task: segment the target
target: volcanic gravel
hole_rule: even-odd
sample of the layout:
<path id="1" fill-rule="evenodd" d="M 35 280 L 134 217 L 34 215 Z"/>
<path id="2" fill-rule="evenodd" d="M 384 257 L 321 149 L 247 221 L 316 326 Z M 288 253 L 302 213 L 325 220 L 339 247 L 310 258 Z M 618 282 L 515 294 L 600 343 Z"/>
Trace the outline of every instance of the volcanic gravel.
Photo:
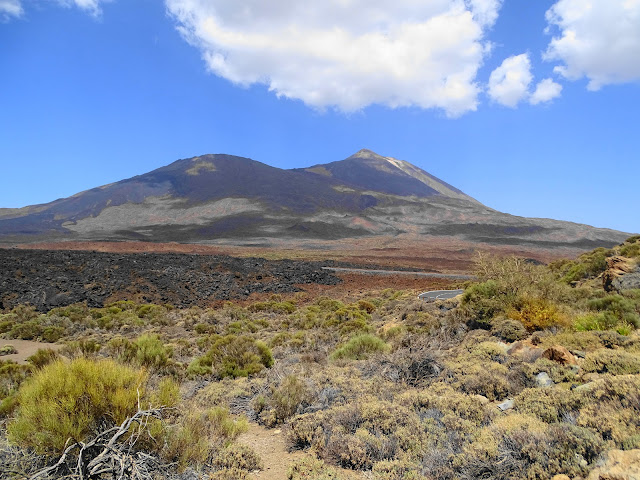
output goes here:
<path id="1" fill-rule="evenodd" d="M 297 285 L 306 284 L 336 285 L 341 280 L 330 272 L 321 268 L 328 263 L 285 260 L 272 261 L 259 258 L 238 258 L 222 255 L 163 254 L 147 253 L 125 254 L 78 251 L 0 249 L 0 308 L 5 309 L 21 304 L 31 304 L 41 311 L 85 301 L 89 307 L 99 307 L 115 299 L 134 299 L 140 302 L 169 303 L 179 307 L 206 306 L 218 300 L 242 299 L 253 293 L 285 293 L 301 291 Z"/>

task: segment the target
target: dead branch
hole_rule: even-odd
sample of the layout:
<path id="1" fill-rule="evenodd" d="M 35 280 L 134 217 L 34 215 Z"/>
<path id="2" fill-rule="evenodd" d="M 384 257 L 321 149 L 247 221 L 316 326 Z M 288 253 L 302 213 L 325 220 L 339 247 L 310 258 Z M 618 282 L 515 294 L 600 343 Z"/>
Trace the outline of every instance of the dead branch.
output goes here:
<path id="1" fill-rule="evenodd" d="M 140 410 L 123 421 L 121 425 L 110 428 L 99 433 L 92 439 L 86 443 L 76 442 L 66 447 L 63 453 L 56 463 L 33 474 L 28 480 L 43 479 L 50 475 L 58 475 L 64 468 L 70 473 L 64 477 L 73 480 L 96 480 L 104 478 L 123 480 L 148 480 L 152 478 L 151 472 L 156 469 L 164 467 L 156 457 L 136 451 L 135 445 L 144 433 L 148 433 L 148 421 L 153 418 L 162 419 L 165 408 L 161 407 L 156 409 Z M 78 450 L 77 457 L 71 460 L 74 450 Z"/>

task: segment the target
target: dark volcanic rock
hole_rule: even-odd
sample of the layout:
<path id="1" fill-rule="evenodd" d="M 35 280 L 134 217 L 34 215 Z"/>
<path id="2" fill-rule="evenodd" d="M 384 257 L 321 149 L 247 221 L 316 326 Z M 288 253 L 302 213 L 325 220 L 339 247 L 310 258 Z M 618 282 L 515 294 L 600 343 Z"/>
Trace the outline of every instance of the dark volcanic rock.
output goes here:
<path id="1" fill-rule="evenodd" d="M 285 260 L 273 261 L 257 258 L 237 258 L 226 256 L 139 253 L 135 254 L 120 254 L 95 252 L 0 249 L 0 308 L 11 308 L 19 304 L 31 304 L 40 311 L 85 301 L 89 307 L 100 307 L 112 299 L 131 299 L 142 302 L 157 303 L 168 303 L 181 307 L 196 305 L 206 307 L 215 301 L 244 298 L 253 293 L 283 293 L 299 291 L 298 284 L 336 285 L 340 280 L 322 267 L 321 263 Z"/>

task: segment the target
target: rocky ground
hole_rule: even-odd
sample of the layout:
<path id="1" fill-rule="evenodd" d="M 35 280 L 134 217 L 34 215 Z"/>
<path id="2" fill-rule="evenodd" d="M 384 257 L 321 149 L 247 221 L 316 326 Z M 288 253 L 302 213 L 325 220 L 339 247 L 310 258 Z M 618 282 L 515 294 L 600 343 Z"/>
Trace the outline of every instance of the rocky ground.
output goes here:
<path id="1" fill-rule="evenodd" d="M 141 253 L 135 254 L 74 251 L 0 249 L 0 309 L 11 308 L 20 304 L 31 304 L 40 311 L 84 301 L 91 307 L 99 307 L 109 302 L 123 299 L 162 304 L 167 303 L 180 307 L 213 305 L 216 301 L 245 298 L 254 293 L 284 293 L 300 291 L 300 284 L 334 285 L 340 282 L 339 278 L 322 268 L 326 263 L 288 260 L 268 260 L 256 258 L 238 258 L 222 255 L 205 255 Z"/>

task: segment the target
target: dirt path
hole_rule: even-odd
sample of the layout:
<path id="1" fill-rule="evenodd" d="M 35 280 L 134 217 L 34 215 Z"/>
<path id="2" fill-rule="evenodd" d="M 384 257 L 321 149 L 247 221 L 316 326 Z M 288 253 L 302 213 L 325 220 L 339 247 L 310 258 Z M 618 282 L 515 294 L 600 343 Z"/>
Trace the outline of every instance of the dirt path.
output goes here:
<path id="1" fill-rule="evenodd" d="M 304 457 L 304 453 L 299 451 L 293 452 L 289 452 L 286 447 L 283 432 L 279 429 L 267 429 L 255 423 L 250 423 L 249 430 L 238 438 L 237 442 L 251 447 L 262 459 L 263 467 L 263 471 L 251 473 L 250 478 L 257 480 L 286 480 L 289 466 L 294 461 Z M 349 471 L 344 471 L 346 479 L 353 480 L 365 479 L 365 477 L 355 472 Z"/>
<path id="2" fill-rule="evenodd" d="M 304 456 L 303 452 L 288 452 L 285 445 L 284 436 L 280 429 L 267 429 L 255 423 L 251 423 L 248 431 L 238 438 L 237 442 L 251 447 L 261 458 L 263 463 L 263 471 L 252 473 L 250 477 L 257 480 L 286 480 L 288 467 L 294 461 Z"/>
<path id="3" fill-rule="evenodd" d="M 36 353 L 38 349 L 51 349 L 56 350 L 60 349 L 62 345 L 14 339 L 9 340 L 0 338 L 0 347 L 7 345 L 13 345 L 19 353 L 8 355 L 0 356 L 0 360 L 11 360 L 20 363 L 26 363 L 26 359 L 30 356 Z"/>

